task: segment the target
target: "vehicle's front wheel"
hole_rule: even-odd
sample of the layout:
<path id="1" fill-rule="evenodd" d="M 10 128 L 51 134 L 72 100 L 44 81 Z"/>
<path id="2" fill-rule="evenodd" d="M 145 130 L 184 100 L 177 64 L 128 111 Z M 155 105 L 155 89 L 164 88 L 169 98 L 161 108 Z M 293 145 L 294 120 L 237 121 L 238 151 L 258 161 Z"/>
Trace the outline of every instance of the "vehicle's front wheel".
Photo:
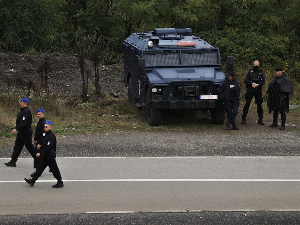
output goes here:
<path id="1" fill-rule="evenodd" d="M 133 101 L 132 88 L 132 80 L 133 79 L 129 78 L 128 88 L 127 92 L 128 96 L 128 101 L 129 105 L 133 105 Z"/>
<path id="2" fill-rule="evenodd" d="M 147 119 L 150 126 L 159 126 L 161 122 L 161 110 L 159 109 L 155 109 L 150 106 L 149 100 L 152 100 L 152 94 L 151 89 L 148 89 L 147 94 L 146 100 L 147 98 L 146 107 Z"/>

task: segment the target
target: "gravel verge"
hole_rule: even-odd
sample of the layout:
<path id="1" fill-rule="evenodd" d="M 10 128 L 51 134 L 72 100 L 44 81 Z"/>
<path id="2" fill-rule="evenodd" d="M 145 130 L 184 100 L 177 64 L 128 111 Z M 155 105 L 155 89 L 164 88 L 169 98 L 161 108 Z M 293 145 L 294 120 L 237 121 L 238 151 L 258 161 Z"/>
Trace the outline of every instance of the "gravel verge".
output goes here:
<path id="1" fill-rule="evenodd" d="M 122 131 L 107 133 L 98 133 L 86 135 L 64 136 L 58 138 L 58 144 L 57 153 L 58 157 L 157 157 L 180 156 L 300 156 L 299 146 L 300 142 L 298 133 L 289 131 L 281 131 L 264 126 L 253 124 L 254 125 L 244 126 L 239 131 L 219 129 L 198 132 L 185 130 L 186 131 L 166 132 L 148 132 Z M 0 157 L 4 158 L 11 156 L 14 142 L 9 140 L 8 145 L 0 148 Z M 30 157 L 27 151 L 23 149 L 20 157 Z M 255 132 L 249 132 L 248 127 L 256 127 Z"/>

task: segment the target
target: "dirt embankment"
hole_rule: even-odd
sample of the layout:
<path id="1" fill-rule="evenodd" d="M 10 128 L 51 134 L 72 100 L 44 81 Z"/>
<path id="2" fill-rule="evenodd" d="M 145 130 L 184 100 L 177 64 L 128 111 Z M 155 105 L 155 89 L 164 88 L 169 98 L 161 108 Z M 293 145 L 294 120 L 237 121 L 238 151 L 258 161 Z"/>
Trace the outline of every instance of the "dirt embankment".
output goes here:
<path id="1" fill-rule="evenodd" d="M 45 84 L 45 67 L 43 71 L 43 64 L 47 56 L 48 60 L 48 78 L 47 82 L 50 92 L 54 93 L 63 98 L 73 97 L 81 95 L 82 85 L 80 68 L 77 56 L 59 53 L 32 53 L 26 54 L 6 53 L 0 53 L 0 92 L 9 92 L 28 91 L 29 93 L 36 92 L 42 92 Z M 104 93 L 112 94 L 118 97 L 126 97 L 126 88 L 123 83 L 123 64 L 117 64 L 115 65 L 99 65 L 100 69 L 100 80 L 101 92 Z M 88 91 L 90 95 L 94 92 L 94 70 L 92 62 L 87 61 L 87 68 L 90 72 Z"/>

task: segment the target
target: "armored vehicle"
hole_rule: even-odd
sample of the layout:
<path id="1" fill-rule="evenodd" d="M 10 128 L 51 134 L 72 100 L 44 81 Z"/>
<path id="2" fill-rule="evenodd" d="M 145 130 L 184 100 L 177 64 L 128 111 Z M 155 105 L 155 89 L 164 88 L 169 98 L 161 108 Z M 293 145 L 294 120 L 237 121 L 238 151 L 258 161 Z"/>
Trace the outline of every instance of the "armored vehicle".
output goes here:
<path id="1" fill-rule="evenodd" d="M 147 117 L 150 126 L 156 126 L 161 124 L 161 111 L 167 109 L 177 110 L 180 109 L 193 109 L 210 111 L 212 123 L 223 123 L 225 115 L 222 105 L 222 101 L 218 99 L 217 90 L 220 82 L 224 80 L 225 76 L 221 69 L 221 59 L 219 49 L 212 46 L 192 33 L 190 28 L 179 29 L 171 28 L 157 28 L 150 32 L 134 33 L 123 42 L 122 46 L 124 54 L 124 82 L 128 87 L 128 101 L 139 108 L 146 107 Z M 233 62 L 227 61 L 228 67 L 232 66 Z"/>

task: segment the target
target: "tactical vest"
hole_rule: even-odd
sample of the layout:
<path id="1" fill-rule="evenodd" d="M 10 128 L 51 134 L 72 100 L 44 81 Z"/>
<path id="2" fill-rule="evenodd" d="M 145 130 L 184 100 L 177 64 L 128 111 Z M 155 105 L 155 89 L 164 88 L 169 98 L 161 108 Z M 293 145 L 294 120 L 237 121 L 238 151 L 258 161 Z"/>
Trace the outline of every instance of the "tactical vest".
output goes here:
<path id="1" fill-rule="evenodd" d="M 252 83 L 256 83 L 257 84 L 261 82 L 262 81 L 262 77 L 263 75 L 262 71 L 260 71 L 254 72 L 252 69 L 250 72 L 250 81 L 251 79 Z"/>
<path id="2" fill-rule="evenodd" d="M 258 83 L 262 82 L 263 78 L 263 72 L 260 70 L 256 72 L 255 73 L 252 69 L 250 72 L 250 79 L 252 83 L 260 84 Z M 261 90 L 262 87 L 260 86 L 259 85 L 258 89 L 253 88 L 252 85 L 246 85 L 246 87 L 252 90 Z"/>

